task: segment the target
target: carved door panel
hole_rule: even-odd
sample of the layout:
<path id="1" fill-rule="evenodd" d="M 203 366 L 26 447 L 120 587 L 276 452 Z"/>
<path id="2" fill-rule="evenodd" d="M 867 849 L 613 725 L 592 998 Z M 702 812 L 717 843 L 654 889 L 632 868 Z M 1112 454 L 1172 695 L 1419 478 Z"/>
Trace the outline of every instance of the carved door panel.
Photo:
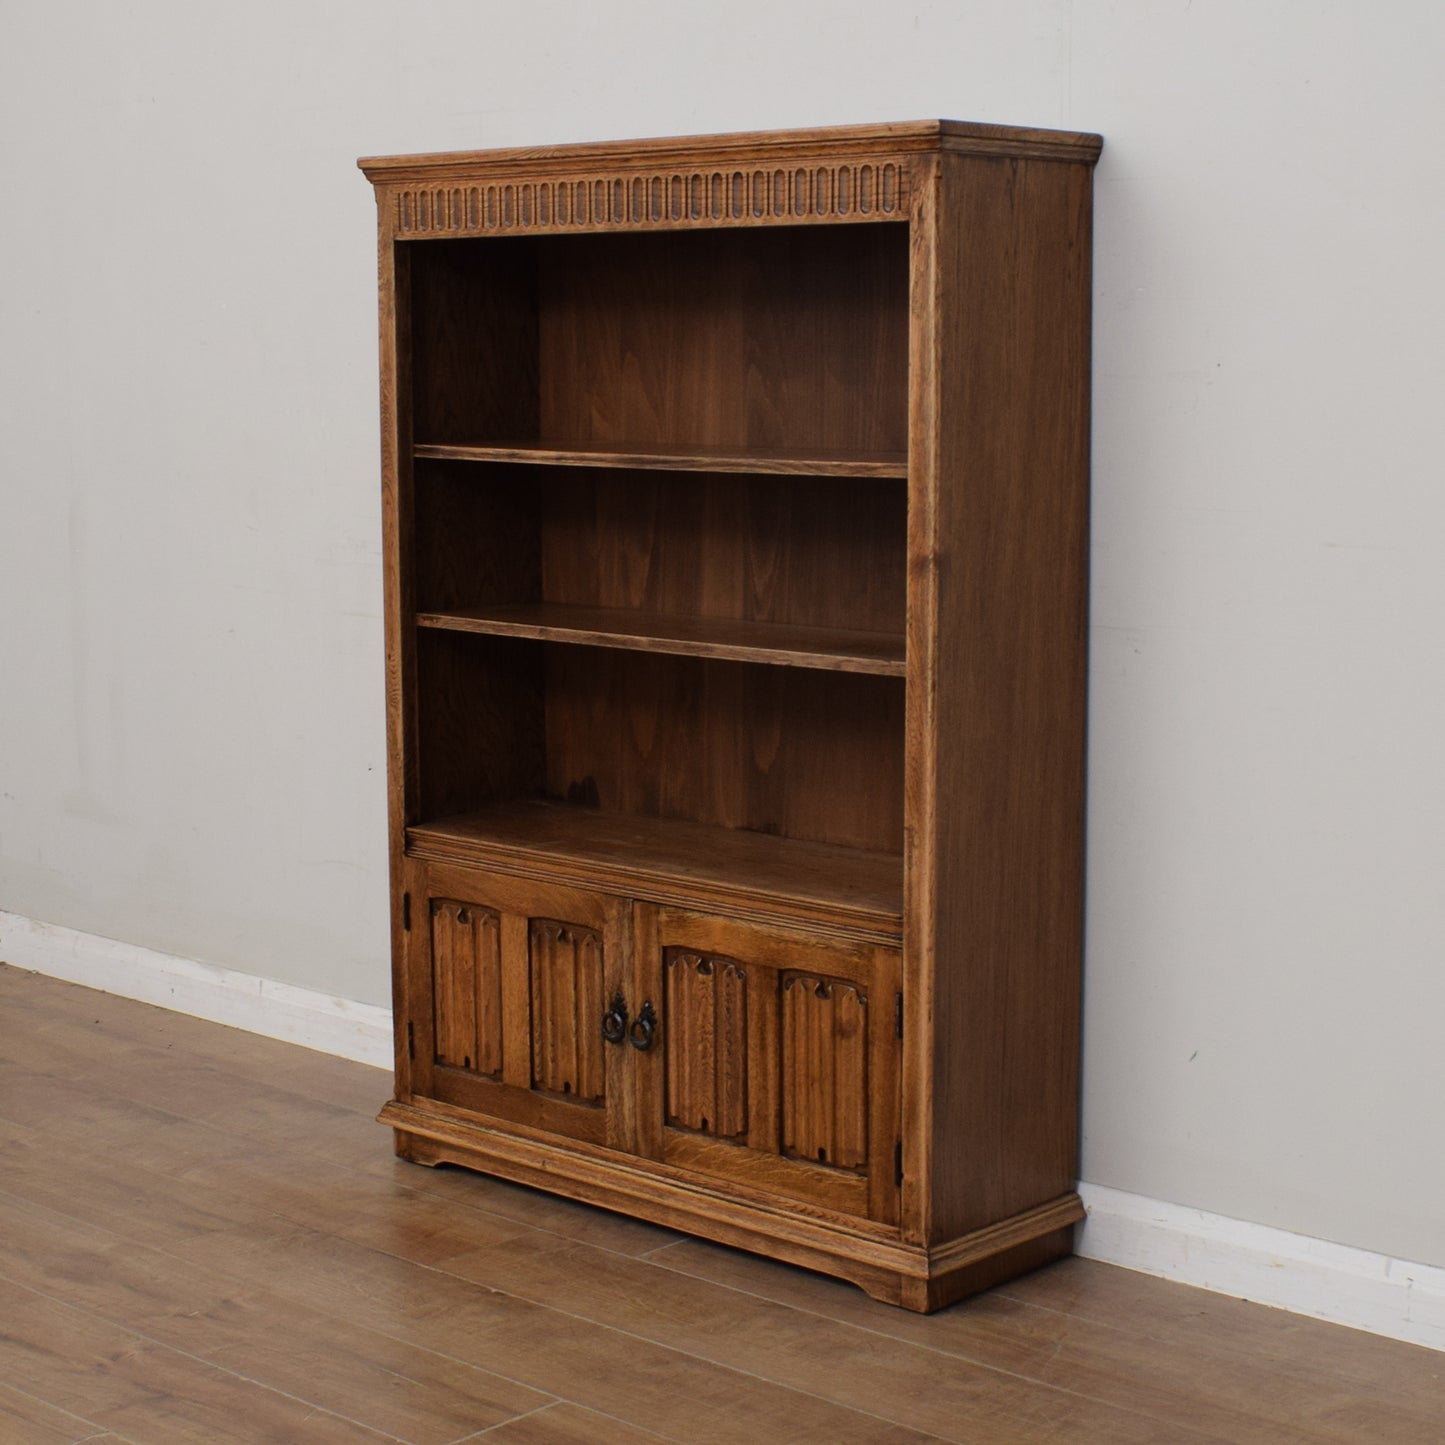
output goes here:
<path id="1" fill-rule="evenodd" d="M 604 1018 L 622 985 L 629 927 L 627 905 L 617 898 L 455 867 L 413 864 L 409 870 L 408 1009 L 412 1092 L 484 1115 L 595 1143 L 626 1147 L 621 1132 L 630 1110 L 621 1102 L 627 1086 L 620 1043 L 609 1046 L 603 1035 Z"/>
<path id="2" fill-rule="evenodd" d="M 897 1222 L 900 1061 L 897 1030 L 899 956 L 895 950 L 845 942 L 821 942 L 797 933 L 639 904 L 634 908 L 635 996 L 655 1013 L 654 1033 L 641 1061 L 639 1116 L 640 1151 L 676 1166 L 844 1213 Z"/>

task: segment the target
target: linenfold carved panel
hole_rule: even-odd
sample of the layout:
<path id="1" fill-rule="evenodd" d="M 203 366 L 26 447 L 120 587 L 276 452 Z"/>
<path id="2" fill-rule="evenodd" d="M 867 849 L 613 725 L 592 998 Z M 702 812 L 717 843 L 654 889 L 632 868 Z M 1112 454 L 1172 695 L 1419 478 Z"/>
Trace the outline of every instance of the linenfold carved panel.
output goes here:
<path id="1" fill-rule="evenodd" d="M 603 1012 L 603 951 L 601 937 L 593 930 L 557 920 L 534 918 L 529 921 L 529 953 L 531 997 L 532 1087 L 582 1103 L 599 1102 L 604 1095 L 604 1065 L 599 1028 Z"/>
<path id="2" fill-rule="evenodd" d="M 790 222 L 814 220 L 898 218 L 906 214 L 908 173 L 904 162 L 894 160 L 851 164 L 665 174 L 587 175 L 420 188 L 408 187 L 395 191 L 395 231 L 400 235 L 562 231 L 617 226 Z"/>
<path id="3" fill-rule="evenodd" d="M 782 984 L 782 1077 L 784 1153 L 794 1158 L 845 1169 L 866 1167 L 868 1155 L 867 996 L 852 984 L 795 973 L 785 975 Z"/>
<path id="4" fill-rule="evenodd" d="M 668 1125 L 724 1139 L 740 1139 L 748 1129 L 747 1063 L 747 973 L 736 961 L 672 947 L 666 951 L 666 1117 Z"/>
<path id="5" fill-rule="evenodd" d="M 487 909 L 447 899 L 434 899 L 430 907 L 436 1062 L 493 1077 L 501 1071 L 501 981 L 498 915 Z"/>

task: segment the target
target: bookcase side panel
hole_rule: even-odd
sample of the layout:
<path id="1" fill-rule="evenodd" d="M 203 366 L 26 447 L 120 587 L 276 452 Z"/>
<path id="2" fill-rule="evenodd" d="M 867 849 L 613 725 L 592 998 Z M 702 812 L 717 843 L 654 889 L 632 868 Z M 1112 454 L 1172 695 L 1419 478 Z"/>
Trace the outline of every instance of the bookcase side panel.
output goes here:
<path id="1" fill-rule="evenodd" d="M 1081 958 L 1087 575 L 1091 166 L 1029 159 L 944 156 L 936 202 L 936 471 L 933 479 L 935 612 L 930 647 L 937 732 L 929 754 L 932 962 L 930 1243 L 953 1239 L 1072 1193 L 1076 1181 Z"/>
<path id="2" fill-rule="evenodd" d="M 427 629 L 416 637 L 418 716 L 416 731 L 419 760 L 418 806 L 422 819 L 435 819 L 470 812 L 492 802 L 541 795 L 544 771 L 544 702 L 543 661 L 538 644 Z"/>
<path id="3" fill-rule="evenodd" d="M 415 726 L 415 663 L 409 619 L 413 613 L 411 451 L 410 279 L 407 254 L 393 240 L 386 205 L 378 204 L 378 263 L 381 486 L 389 876 L 392 958 L 401 961 L 405 948 L 405 909 L 404 840 L 416 796 L 416 751 L 410 730 Z M 406 969 L 394 965 L 392 979 L 396 1092 L 403 1099 L 410 1087 L 410 1055 L 406 1030 L 411 1008 Z"/>
<path id="4" fill-rule="evenodd" d="M 538 341 L 535 242 L 518 238 L 465 239 L 410 244 L 412 358 L 414 427 L 418 442 L 464 444 L 503 438 L 518 441 L 536 439 L 539 430 Z"/>

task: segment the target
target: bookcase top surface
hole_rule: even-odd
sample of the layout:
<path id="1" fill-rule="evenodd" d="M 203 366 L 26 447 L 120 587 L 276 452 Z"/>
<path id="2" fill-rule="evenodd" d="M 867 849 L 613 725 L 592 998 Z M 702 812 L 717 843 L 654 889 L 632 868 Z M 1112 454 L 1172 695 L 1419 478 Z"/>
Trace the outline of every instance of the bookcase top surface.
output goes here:
<path id="1" fill-rule="evenodd" d="M 559 145 L 360 158 L 358 165 L 376 185 L 576 168 L 757 163 L 767 165 L 806 158 L 831 159 L 856 156 L 942 152 L 1062 160 L 1093 164 L 1101 150 L 1102 138 L 1095 134 L 936 119 L 837 127 L 680 136 Z"/>

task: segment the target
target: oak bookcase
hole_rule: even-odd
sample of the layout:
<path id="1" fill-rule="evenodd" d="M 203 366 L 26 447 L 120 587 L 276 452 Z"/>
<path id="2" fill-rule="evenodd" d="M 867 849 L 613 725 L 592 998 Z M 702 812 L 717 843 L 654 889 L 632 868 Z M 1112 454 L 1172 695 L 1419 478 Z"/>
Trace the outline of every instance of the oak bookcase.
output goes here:
<path id="1" fill-rule="evenodd" d="M 362 160 L 379 206 L 389 783 L 397 1046 L 395 1098 L 381 1111 L 404 1158 L 472 1167 L 850 1279 L 876 1297 L 925 1311 L 1069 1251 L 1081 1208 L 1075 1192 L 1082 885 L 1091 187 L 1098 137 L 944 121 Z"/>

